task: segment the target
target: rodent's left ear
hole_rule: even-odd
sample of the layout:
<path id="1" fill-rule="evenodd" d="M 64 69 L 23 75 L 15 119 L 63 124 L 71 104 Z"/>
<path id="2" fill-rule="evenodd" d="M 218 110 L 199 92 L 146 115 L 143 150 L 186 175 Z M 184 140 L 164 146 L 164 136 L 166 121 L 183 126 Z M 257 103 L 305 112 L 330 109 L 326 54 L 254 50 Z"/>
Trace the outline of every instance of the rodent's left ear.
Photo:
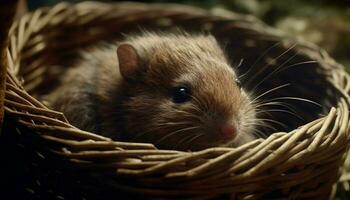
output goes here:
<path id="1" fill-rule="evenodd" d="M 142 73 L 145 70 L 141 61 L 140 57 L 137 52 L 137 50 L 131 45 L 126 43 L 124 44 L 120 44 L 117 49 L 117 53 L 119 64 L 119 68 L 120 72 L 124 79 L 128 81 L 140 81 Z"/>

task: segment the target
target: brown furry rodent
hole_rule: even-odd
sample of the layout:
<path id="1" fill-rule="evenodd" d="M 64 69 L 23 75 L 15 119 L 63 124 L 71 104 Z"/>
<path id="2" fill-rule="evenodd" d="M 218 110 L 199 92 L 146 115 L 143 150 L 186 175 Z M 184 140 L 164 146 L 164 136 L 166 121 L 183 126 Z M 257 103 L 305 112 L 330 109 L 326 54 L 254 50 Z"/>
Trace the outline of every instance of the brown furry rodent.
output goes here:
<path id="1" fill-rule="evenodd" d="M 254 139 L 253 131 L 256 112 L 248 94 L 240 87 L 235 71 L 228 63 L 222 50 L 217 43 L 214 37 L 209 35 L 192 35 L 185 33 L 151 33 L 147 32 L 139 36 L 130 37 L 116 45 L 102 46 L 86 52 L 76 66 L 68 71 L 60 87 L 46 97 L 52 108 L 63 112 L 72 124 L 84 130 L 90 131 L 122 141 L 143 142 L 152 143 L 161 149 L 197 150 L 217 146 L 236 146 Z"/>

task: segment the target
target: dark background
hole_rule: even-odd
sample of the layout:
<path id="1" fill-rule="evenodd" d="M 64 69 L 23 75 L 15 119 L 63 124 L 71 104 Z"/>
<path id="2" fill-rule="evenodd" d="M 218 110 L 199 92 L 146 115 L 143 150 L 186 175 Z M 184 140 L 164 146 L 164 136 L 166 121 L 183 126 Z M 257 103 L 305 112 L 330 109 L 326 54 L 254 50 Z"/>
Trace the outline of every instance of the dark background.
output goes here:
<path id="1" fill-rule="evenodd" d="M 144 2 L 148 3 L 155 2 L 167 3 L 168 2 L 194 5 L 210 9 L 215 9 L 222 8 L 231 10 L 236 12 L 255 15 L 266 23 L 279 29 L 297 38 L 315 43 L 322 47 L 329 53 L 339 62 L 343 64 L 350 72 L 350 0 L 149 0 L 139 1 L 136 2 Z M 28 0 L 30 10 L 43 6 L 53 5 L 62 1 L 58 0 Z M 82 0 L 68 0 L 68 2 L 76 3 Z"/>

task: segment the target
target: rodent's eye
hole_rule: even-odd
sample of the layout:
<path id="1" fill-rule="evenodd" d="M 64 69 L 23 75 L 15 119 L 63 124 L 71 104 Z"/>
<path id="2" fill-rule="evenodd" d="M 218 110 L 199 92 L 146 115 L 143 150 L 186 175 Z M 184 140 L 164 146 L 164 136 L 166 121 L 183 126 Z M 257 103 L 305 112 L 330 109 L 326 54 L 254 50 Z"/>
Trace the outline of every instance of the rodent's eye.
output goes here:
<path id="1" fill-rule="evenodd" d="M 173 102 L 176 103 L 183 103 L 189 101 L 191 98 L 191 91 L 188 87 L 182 86 L 178 87 L 175 87 L 173 90 L 172 94 Z"/>
<path id="2" fill-rule="evenodd" d="M 241 82 L 237 79 L 235 79 L 235 82 L 240 89 L 242 88 L 242 86 Z"/>

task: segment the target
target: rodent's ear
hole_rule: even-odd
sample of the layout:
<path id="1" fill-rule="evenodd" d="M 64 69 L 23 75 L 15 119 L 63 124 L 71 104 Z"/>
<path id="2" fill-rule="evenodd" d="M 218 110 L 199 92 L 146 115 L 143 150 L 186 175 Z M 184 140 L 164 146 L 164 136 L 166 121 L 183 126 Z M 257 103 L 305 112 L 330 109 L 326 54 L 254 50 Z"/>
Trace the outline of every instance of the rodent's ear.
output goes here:
<path id="1" fill-rule="evenodd" d="M 120 44 L 117 49 L 117 53 L 119 64 L 119 68 L 120 72 L 124 79 L 128 80 L 129 81 L 139 81 L 144 70 L 144 68 L 139 55 L 138 55 L 137 51 L 132 45 L 128 44 Z"/>

